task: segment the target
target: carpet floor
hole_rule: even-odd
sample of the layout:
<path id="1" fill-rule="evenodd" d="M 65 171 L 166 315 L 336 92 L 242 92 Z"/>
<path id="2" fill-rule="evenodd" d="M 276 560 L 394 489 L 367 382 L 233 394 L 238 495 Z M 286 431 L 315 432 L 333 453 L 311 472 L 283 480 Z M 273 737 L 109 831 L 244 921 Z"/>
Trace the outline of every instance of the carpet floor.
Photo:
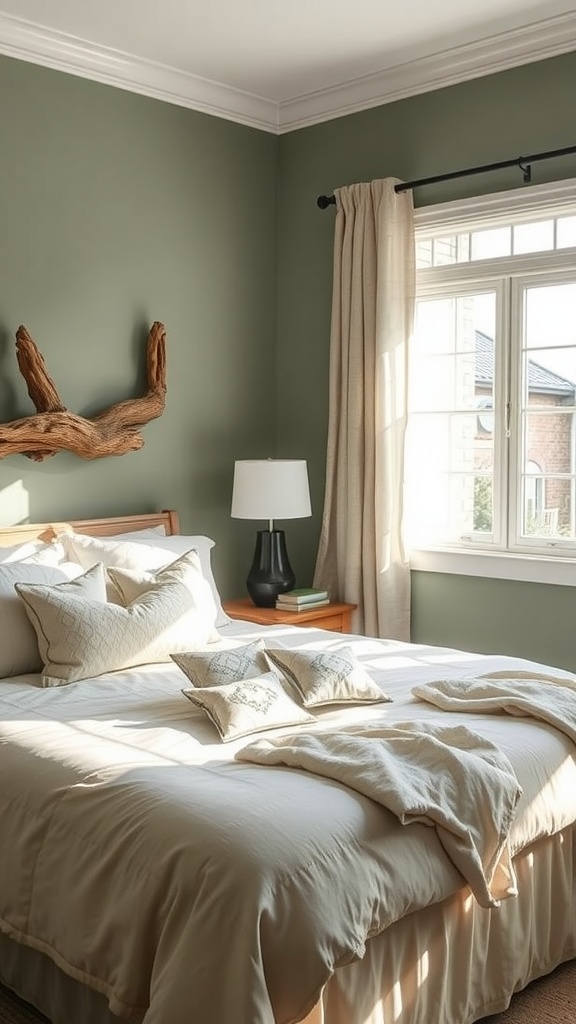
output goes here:
<path id="1" fill-rule="evenodd" d="M 523 991 L 514 997 L 508 1010 L 502 1013 L 485 1019 L 483 1024 L 573 1024 L 576 1020 L 576 959 L 559 967 L 553 974 L 534 982 Z M 46 1019 L 11 993 L 0 986 L 0 1024 L 46 1024 Z M 68 1024 L 83 1024 L 80 1022 L 71 1020 Z"/>

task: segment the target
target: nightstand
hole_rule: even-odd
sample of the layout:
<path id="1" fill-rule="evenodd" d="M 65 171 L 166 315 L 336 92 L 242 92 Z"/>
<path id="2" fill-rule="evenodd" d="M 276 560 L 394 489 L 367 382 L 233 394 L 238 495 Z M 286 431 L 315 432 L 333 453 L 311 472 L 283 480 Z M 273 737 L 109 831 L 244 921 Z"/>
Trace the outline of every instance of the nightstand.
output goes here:
<path id="1" fill-rule="evenodd" d="M 340 603 L 336 602 L 316 608 L 309 608 L 304 611 L 294 612 L 271 608 L 263 608 L 255 606 L 250 597 L 222 602 L 224 611 L 232 618 L 251 622 L 262 625 L 275 625 L 286 624 L 307 627 L 314 627 L 344 633 L 351 633 L 351 615 L 355 608 L 356 604 Z"/>

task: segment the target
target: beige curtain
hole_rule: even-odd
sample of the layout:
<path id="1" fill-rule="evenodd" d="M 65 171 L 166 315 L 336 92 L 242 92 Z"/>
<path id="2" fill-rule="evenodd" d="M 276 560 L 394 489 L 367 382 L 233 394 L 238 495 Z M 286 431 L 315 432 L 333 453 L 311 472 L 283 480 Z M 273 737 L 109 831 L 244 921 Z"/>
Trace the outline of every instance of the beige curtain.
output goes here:
<path id="1" fill-rule="evenodd" d="M 366 635 L 408 640 L 410 633 L 410 569 L 403 541 L 403 490 L 407 387 L 407 350 L 413 322 L 415 286 L 413 210 L 411 190 L 395 194 L 393 178 L 336 189 L 336 211 L 330 360 L 329 421 L 325 502 L 314 584 L 328 589 L 332 597 L 359 605 L 353 620 L 354 630 Z"/>

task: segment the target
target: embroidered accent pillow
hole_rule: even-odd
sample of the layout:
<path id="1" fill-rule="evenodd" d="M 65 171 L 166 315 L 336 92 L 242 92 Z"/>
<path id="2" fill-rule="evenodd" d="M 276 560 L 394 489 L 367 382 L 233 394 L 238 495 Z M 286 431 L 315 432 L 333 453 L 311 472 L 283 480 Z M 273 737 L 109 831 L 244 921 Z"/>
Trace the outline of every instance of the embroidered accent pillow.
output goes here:
<path id="1" fill-rule="evenodd" d="M 346 703 L 354 704 L 386 702 L 391 700 L 374 681 L 356 658 L 351 647 L 344 646 L 336 649 L 320 651 L 315 650 L 265 649 L 265 657 L 285 675 L 300 696 L 304 706 L 308 708 L 320 707 L 325 705 Z"/>
<path id="2" fill-rule="evenodd" d="M 314 721 L 313 717 L 297 705 L 285 692 L 275 673 L 271 671 L 249 679 L 208 688 L 183 689 L 183 694 L 193 703 L 205 711 L 217 730 L 222 740 L 226 742 L 263 730 L 307 724 Z"/>
<path id="3" fill-rule="evenodd" d="M 247 679 L 265 672 L 268 666 L 263 653 L 264 643 L 261 639 L 254 642 L 212 653 L 208 652 L 196 652 L 172 653 L 171 657 L 195 687 L 201 688 L 218 686 Z"/>
<path id="4" fill-rule="evenodd" d="M 126 607 L 95 598 L 64 593 L 62 587 L 17 585 L 18 590 L 38 637 L 38 645 L 43 662 L 42 686 L 56 686 L 134 666 L 157 662 L 169 661 L 171 652 L 208 644 L 219 637 L 205 608 L 197 604 L 190 584 L 191 564 L 198 558 L 194 551 L 161 572 L 161 578 Z M 104 567 L 97 563 L 78 580 L 90 581 L 97 579 L 99 588 L 105 586 Z M 206 586 L 200 572 L 196 569 L 200 582 Z"/>

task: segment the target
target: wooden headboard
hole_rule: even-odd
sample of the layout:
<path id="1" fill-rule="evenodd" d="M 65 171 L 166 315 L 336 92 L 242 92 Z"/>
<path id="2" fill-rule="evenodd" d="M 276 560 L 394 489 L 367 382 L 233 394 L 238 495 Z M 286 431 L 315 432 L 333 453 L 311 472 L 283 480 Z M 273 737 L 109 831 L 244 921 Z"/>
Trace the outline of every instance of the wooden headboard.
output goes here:
<path id="1" fill-rule="evenodd" d="M 37 524 L 22 524 L 11 527 L 0 528 L 0 546 L 9 546 L 40 539 L 49 543 L 62 529 L 71 528 L 77 532 L 95 536 L 102 536 L 120 534 L 160 526 L 164 526 L 167 535 L 179 534 L 179 523 L 177 511 L 167 510 L 162 512 L 79 520 L 71 520 Z"/>

